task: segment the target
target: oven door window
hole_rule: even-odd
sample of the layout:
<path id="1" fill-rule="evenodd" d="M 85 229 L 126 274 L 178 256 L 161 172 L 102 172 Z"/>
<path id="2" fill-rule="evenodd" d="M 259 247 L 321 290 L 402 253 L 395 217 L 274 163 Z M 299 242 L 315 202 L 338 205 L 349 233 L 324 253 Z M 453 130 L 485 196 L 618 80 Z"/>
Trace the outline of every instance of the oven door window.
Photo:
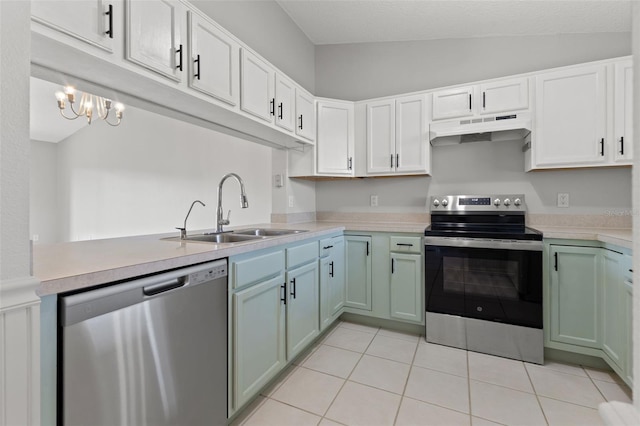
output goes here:
<path id="1" fill-rule="evenodd" d="M 427 246 L 425 252 L 426 311 L 449 314 L 531 327 L 542 328 L 542 252 L 513 250 L 501 250 L 482 248 L 463 248 Z"/>

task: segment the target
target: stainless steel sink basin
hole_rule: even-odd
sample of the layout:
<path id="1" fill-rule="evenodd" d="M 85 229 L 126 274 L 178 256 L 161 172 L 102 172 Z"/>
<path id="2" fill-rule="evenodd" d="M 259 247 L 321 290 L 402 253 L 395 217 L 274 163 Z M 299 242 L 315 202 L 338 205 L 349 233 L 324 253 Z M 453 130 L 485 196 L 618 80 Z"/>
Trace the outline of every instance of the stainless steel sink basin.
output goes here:
<path id="1" fill-rule="evenodd" d="M 233 234 L 240 236 L 240 235 L 255 236 L 265 237 L 274 236 L 278 236 L 294 234 L 303 233 L 308 231 L 304 230 L 278 229 L 264 228 L 251 228 L 247 229 L 243 229 L 234 231 Z"/>
<path id="2" fill-rule="evenodd" d="M 240 235 L 233 233 L 222 233 L 218 234 L 204 234 L 188 235 L 186 239 L 182 240 L 178 237 L 165 238 L 166 240 L 185 241 L 207 242 L 212 243 L 236 243 L 241 242 L 256 241 L 261 240 L 266 238 L 265 236 L 249 235 Z"/>

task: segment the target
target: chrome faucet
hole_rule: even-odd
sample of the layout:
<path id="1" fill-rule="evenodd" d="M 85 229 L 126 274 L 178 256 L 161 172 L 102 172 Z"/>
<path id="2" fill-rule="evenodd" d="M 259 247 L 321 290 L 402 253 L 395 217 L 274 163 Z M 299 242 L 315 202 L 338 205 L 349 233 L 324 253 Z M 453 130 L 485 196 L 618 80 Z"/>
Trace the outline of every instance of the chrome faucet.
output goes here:
<path id="1" fill-rule="evenodd" d="M 198 203 L 202 205 L 202 206 L 206 206 L 203 202 L 199 200 L 195 200 L 191 205 L 185 218 L 183 227 L 182 228 L 176 227 L 176 229 L 180 230 L 180 239 L 182 240 L 186 239 L 187 235 L 187 230 L 186 228 L 187 220 L 195 204 Z"/>
<path id="2" fill-rule="evenodd" d="M 222 190 L 223 184 L 227 178 L 234 177 L 238 181 L 240 185 L 241 197 L 241 208 L 248 208 L 248 203 L 243 180 L 240 177 L 240 176 L 234 173 L 228 173 L 222 177 L 217 189 L 218 200 L 217 211 L 217 224 L 216 233 L 220 233 L 224 232 L 222 226 L 230 224 L 230 209 L 226 219 L 223 218 L 222 195 Z"/>

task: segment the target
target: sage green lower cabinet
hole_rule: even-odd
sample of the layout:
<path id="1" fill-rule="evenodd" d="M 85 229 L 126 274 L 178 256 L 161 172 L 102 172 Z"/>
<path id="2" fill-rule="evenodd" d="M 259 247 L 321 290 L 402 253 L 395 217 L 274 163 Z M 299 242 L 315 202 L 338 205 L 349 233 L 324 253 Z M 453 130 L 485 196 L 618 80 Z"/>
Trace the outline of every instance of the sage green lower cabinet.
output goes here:
<path id="1" fill-rule="evenodd" d="M 305 348 L 319 333 L 319 277 L 317 256 L 313 261 L 304 266 L 286 272 L 287 280 L 286 312 L 287 320 L 287 360 L 291 360 Z"/>
<path id="2" fill-rule="evenodd" d="M 322 331 L 331 324 L 342 314 L 344 306 L 346 294 L 345 283 L 345 260 L 344 237 L 341 236 L 320 240 L 320 258 L 319 262 L 320 266 L 320 327 Z"/>
<path id="3" fill-rule="evenodd" d="M 346 294 L 345 307 L 355 308 L 368 311 L 372 311 L 372 285 L 371 236 L 359 236 L 345 235 L 345 241 L 346 263 Z"/>
<path id="4" fill-rule="evenodd" d="M 233 370 L 234 408 L 240 407 L 255 395 L 265 385 L 286 365 L 285 342 L 285 305 L 282 300 L 285 277 L 283 273 L 275 277 L 234 293 L 232 297 L 233 319 Z"/>
<path id="5" fill-rule="evenodd" d="M 614 251 L 602 249 L 603 271 L 603 282 L 602 321 L 603 329 L 602 348 L 612 361 L 621 368 L 624 368 L 625 356 L 627 342 L 626 331 L 625 299 L 627 295 L 623 278 L 622 268 L 623 254 Z"/>
<path id="6" fill-rule="evenodd" d="M 391 258 L 392 265 L 391 270 L 390 291 L 391 313 L 391 317 L 399 319 L 418 322 L 422 322 L 423 315 L 422 290 L 422 259 L 421 255 L 392 253 Z"/>
<path id="7" fill-rule="evenodd" d="M 632 296 L 633 290 L 631 268 L 632 260 L 630 254 L 625 254 L 626 249 L 617 249 L 612 245 L 595 246 L 595 242 L 588 246 L 567 245 L 550 243 L 548 247 L 548 285 L 546 291 L 545 303 L 549 309 L 544 331 L 548 338 L 544 344 L 549 347 L 602 358 L 628 385 L 632 386 L 633 360 L 632 321 Z"/>
<path id="8" fill-rule="evenodd" d="M 599 307 L 601 290 L 600 283 L 599 248 L 551 245 L 550 250 L 550 270 L 551 324 L 550 337 L 553 341 L 594 348 L 601 348 L 600 325 L 600 311 Z"/>

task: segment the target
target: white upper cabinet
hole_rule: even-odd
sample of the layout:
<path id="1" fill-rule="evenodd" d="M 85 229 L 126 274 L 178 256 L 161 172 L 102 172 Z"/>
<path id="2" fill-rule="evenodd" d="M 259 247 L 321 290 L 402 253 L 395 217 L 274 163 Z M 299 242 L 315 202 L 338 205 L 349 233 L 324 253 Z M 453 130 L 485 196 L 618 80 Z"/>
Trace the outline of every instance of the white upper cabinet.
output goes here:
<path id="1" fill-rule="evenodd" d="M 382 101 L 368 103 L 366 108 L 367 114 L 367 173 L 390 173 L 395 171 L 396 154 L 395 141 L 396 134 L 395 130 L 396 126 L 395 121 L 396 117 L 395 112 L 395 100 L 386 100 Z"/>
<path id="2" fill-rule="evenodd" d="M 354 104 L 351 102 L 327 100 L 319 100 L 317 104 L 317 135 L 316 148 L 317 174 L 323 175 L 354 176 L 353 154 L 354 150 Z"/>
<path id="3" fill-rule="evenodd" d="M 479 95 L 477 99 L 478 112 L 481 114 L 491 114 L 521 110 L 529 108 L 529 91 L 528 78 L 516 78 L 518 79 L 501 80 L 478 85 Z"/>
<path id="4" fill-rule="evenodd" d="M 297 86 L 296 91 L 295 107 L 296 109 L 296 118 L 295 133 L 299 136 L 311 141 L 315 141 L 316 126 L 314 101 L 314 97 L 310 94 Z"/>
<path id="5" fill-rule="evenodd" d="M 615 78 L 614 83 L 615 90 L 614 95 L 614 161 L 617 163 L 631 164 L 633 156 L 633 117 L 632 113 L 633 107 L 633 69 L 631 60 L 614 63 Z"/>
<path id="6" fill-rule="evenodd" d="M 427 131 L 427 95 L 414 95 L 395 99 L 367 103 L 366 109 L 367 155 L 367 174 L 424 174 L 429 172 L 430 156 Z"/>
<path id="7" fill-rule="evenodd" d="M 460 87 L 433 92 L 433 108 L 432 119 L 437 120 L 470 117 L 477 115 L 492 114 L 529 109 L 529 90 L 528 77 L 499 80 L 471 86 Z"/>
<path id="8" fill-rule="evenodd" d="M 246 49 L 241 49 L 241 101 L 240 106 L 242 110 L 259 118 L 270 123 L 275 115 L 274 82 L 275 70 L 268 64 Z"/>
<path id="9" fill-rule="evenodd" d="M 185 45 L 186 41 L 183 32 L 185 28 L 185 12 L 181 3 L 175 0 L 158 0 L 154 1 L 136 0 L 126 0 L 126 30 L 127 34 L 126 51 L 126 59 L 176 81 L 182 81 L 183 70 L 186 71 L 188 58 Z"/>
<path id="10" fill-rule="evenodd" d="M 438 91 L 433 93 L 432 119 L 434 120 L 458 118 L 463 117 L 468 117 L 474 115 L 473 108 L 473 98 L 474 86 L 467 86 Z"/>
<path id="11" fill-rule="evenodd" d="M 31 4 L 32 19 L 62 33 L 112 53 L 114 39 L 121 40 L 122 36 L 117 29 L 122 28 L 121 21 L 122 14 L 121 3 L 117 4 L 113 1 L 103 0 L 68 1 L 50 0 L 33 0 Z"/>
<path id="12" fill-rule="evenodd" d="M 189 11 L 189 86 L 196 90 L 232 105 L 237 105 L 239 98 L 238 68 L 239 62 L 239 44 L 219 28 L 193 11 Z"/>
<path id="13" fill-rule="evenodd" d="M 275 124 L 280 127 L 292 132 L 293 132 L 295 124 L 295 102 L 296 96 L 295 85 L 292 81 L 277 73 L 275 75 Z"/>
<path id="14" fill-rule="evenodd" d="M 535 84 L 536 98 L 534 139 L 532 145 L 533 168 L 589 166 L 605 164 L 608 154 L 606 137 L 607 103 L 607 65 L 597 64 L 537 74 Z"/>

